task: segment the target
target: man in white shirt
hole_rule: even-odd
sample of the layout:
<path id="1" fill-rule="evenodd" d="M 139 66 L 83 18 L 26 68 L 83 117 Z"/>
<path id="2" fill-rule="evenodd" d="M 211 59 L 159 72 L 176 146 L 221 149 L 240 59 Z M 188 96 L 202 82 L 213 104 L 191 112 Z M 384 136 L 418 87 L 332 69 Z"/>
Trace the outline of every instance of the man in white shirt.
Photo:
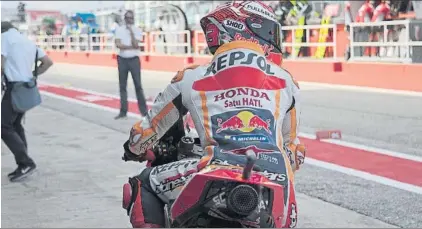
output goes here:
<path id="1" fill-rule="evenodd" d="M 38 50 L 38 59 L 41 63 L 38 68 L 37 75 L 44 74 L 52 65 L 52 60 L 46 55 L 44 51 L 38 48 L 35 43 L 17 31 L 10 22 L 1 22 L 1 67 L 2 79 L 5 78 L 6 89 L 1 104 L 1 138 L 14 155 L 18 168 L 13 172 L 7 175 L 11 182 L 18 181 L 29 175 L 35 170 L 36 166 L 33 160 L 28 156 L 27 147 L 27 143 L 23 127 L 21 123 L 23 117 L 25 113 L 21 113 L 14 110 L 11 99 L 11 90 L 15 83 L 20 82 L 29 82 L 32 78 L 34 74 L 32 69 L 35 62 L 36 53 Z"/>
<path id="2" fill-rule="evenodd" d="M 134 13 L 129 10 L 124 15 L 125 24 L 116 28 L 115 40 L 116 46 L 120 51 L 117 58 L 119 75 L 120 97 L 121 107 L 119 115 L 114 119 L 118 119 L 126 117 L 128 109 L 127 94 L 127 86 L 128 72 L 130 72 L 134 83 L 140 113 L 145 117 L 147 114 L 147 108 L 142 86 L 141 85 L 140 55 L 140 49 L 139 45 L 142 35 L 142 31 L 134 25 Z"/>

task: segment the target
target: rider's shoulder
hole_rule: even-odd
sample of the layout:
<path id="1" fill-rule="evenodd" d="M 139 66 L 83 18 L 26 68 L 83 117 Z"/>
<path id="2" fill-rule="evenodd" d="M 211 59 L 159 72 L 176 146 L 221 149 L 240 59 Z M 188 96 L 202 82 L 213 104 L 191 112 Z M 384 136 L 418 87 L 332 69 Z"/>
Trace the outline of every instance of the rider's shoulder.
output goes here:
<path id="1" fill-rule="evenodd" d="M 199 65 L 191 65 L 187 67 L 186 67 L 182 70 L 178 71 L 174 77 L 172 78 L 171 83 L 175 83 L 179 82 L 183 80 L 186 72 L 188 70 L 194 70 L 201 66 Z"/>
<path id="2" fill-rule="evenodd" d="M 280 66 L 278 66 L 279 68 L 279 76 L 280 76 L 289 82 L 293 83 L 297 88 L 301 88 L 299 86 L 299 83 L 297 81 L 290 72 L 286 69 Z"/>

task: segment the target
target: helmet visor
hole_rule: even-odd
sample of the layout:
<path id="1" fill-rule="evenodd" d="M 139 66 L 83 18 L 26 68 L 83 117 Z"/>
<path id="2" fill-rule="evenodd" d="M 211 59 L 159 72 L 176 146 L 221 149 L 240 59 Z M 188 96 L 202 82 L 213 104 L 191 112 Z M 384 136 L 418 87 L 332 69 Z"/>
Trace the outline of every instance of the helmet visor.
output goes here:
<path id="1" fill-rule="evenodd" d="M 278 22 L 261 17 L 252 17 L 246 19 L 246 23 L 249 29 L 255 36 L 261 40 L 260 42 L 262 45 L 267 44 L 274 46 L 273 52 L 277 53 L 281 53 L 281 47 L 282 37 L 281 26 Z"/>

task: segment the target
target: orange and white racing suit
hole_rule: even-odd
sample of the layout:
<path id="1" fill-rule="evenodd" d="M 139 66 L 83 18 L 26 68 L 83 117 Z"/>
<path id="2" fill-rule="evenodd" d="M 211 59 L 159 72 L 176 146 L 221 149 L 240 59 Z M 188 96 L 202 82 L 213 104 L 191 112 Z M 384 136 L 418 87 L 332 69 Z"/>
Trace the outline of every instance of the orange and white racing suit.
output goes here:
<path id="1" fill-rule="evenodd" d="M 142 227 L 154 225 L 163 226 L 162 207 L 158 202 L 168 202 L 176 198 L 182 188 L 197 171 L 209 164 L 241 165 L 245 163 L 245 151 L 249 149 L 254 151 L 258 157 L 257 164 L 270 180 L 281 183 L 285 186 L 285 197 L 278 200 L 285 205 L 285 212 L 281 227 L 292 227 L 296 225 L 297 210 L 293 183 L 294 173 L 304 161 L 305 149 L 297 137 L 299 121 L 300 101 L 298 85 L 287 71 L 267 60 L 260 46 L 247 41 L 235 41 L 223 45 L 217 50 L 212 60 L 208 65 L 190 67 L 178 72 L 166 89 L 158 95 L 149 112 L 149 118 L 145 118 L 132 127 L 129 148 L 133 154 L 141 156 L 183 116 L 190 112 L 203 147 L 207 155 L 198 160 L 193 159 L 180 161 L 146 169 L 138 176 L 134 178 L 131 183 L 137 193 L 128 213 L 133 227 Z"/>

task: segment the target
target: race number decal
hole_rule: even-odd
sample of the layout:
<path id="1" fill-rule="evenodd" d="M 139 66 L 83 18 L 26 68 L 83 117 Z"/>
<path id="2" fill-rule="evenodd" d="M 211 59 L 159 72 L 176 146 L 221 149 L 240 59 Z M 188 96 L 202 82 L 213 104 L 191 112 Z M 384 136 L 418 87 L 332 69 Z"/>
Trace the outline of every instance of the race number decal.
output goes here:
<path id="1" fill-rule="evenodd" d="M 205 34 L 207 42 L 209 47 L 218 46 L 219 44 L 218 35 L 218 31 L 219 31 L 216 25 L 212 24 L 208 24 L 206 28 L 206 34 Z"/>

